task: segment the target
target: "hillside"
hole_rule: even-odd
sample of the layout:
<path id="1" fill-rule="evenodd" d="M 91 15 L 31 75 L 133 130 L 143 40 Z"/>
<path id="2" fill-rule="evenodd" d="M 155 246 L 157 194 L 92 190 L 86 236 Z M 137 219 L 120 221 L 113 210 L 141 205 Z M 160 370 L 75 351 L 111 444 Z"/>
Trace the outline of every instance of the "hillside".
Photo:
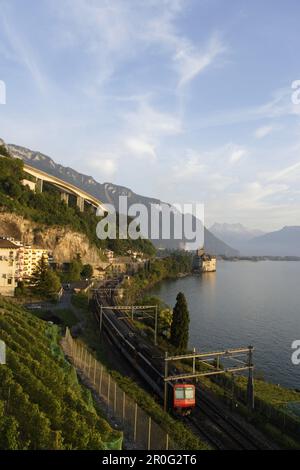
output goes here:
<path id="1" fill-rule="evenodd" d="M 248 245 L 251 252 L 257 255 L 282 256 L 300 256 L 300 226 L 286 226 L 280 230 L 269 233 L 262 236 L 256 237 L 251 240 Z"/>
<path id="2" fill-rule="evenodd" d="M 83 264 L 99 265 L 100 255 L 99 250 L 95 244 L 93 244 L 85 234 L 73 230 L 67 226 L 52 225 L 52 226 L 35 222 L 18 214 L 11 212 L 0 212 L 0 236 L 8 237 L 12 237 L 18 240 L 22 240 L 23 244 L 37 246 L 46 249 L 52 253 L 56 262 L 62 264 L 76 258 L 77 254 L 80 253 Z"/>
<path id="3" fill-rule="evenodd" d="M 0 208 L 2 212 L 10 213 L 14 213 L 43 227 L 42 231 L 45 231 L 45 226 L 58 226 L 67 230 L 84 234 L 87 238 L 91 245 L 99 249 L 109 248 L 120 254 L 125 254 L 128 249 L 135 249 L 151 255 L 155 252 L 154 248 L 148 240 L 139 239 L 134 241 L 130 240 L 101 240 L 97 238 L 96 231 L 97 224 L 100 220 L 92 209 L 82 212 L 76 207 L 67 206 L 61 199 L 59 194 L 54 188 L 49 188 L 42 193 L 31 191 L 27 186 L 23 186 L 21 182 L 24 177 L 23 164 L 22 160 L 13 158 L 7 155 L 6 147 L 0 144 Z M 4 235 L 0 230 L 0 235 Z"/>
<path id="4" fill-rule="evenodd" d="M 118 210 L 118 204 L 119 196 L 128 196 L 128 205 L 137 203 L 144 204 L 148 209 L 152 205 L 159 205 L 163 203 L 158 199 L 147 197 L 137 194 L 128 188 L 110 183 L 99 183 L 93 177 L 79 173 L 73 169 L 56 163 L 54 160 L 38 151 L 33 151 L 20 146 L 9 144 L 7 147 L 12 155 L 22 160 L 31 166 L 46 172 L 78 187 L 96 197 L 104 203 L 108 203 L 113 204 Z M 212 234 L 209 230 L 205 229 L 205 236 L 204 241 L 206 250 L 212 254 L 217 254 L 229 256 L 234 256 L 238 255 L 238 251 L 229 246 Z M 177 249 L 181 247 L 184 240 L 180 241 L 176 240 L 152 240 L 153 244 L 158 247 L 173 249 Z"/>
<path id="5" fill-rule="evenodd" d="M 0 299 L 0 339 L 6 342 L 7 348 L 7 365 L 0 365 L 0 449 L 7 449 L 104 449 L 116 447 L 120 444 L 120 433 L 113 431 L 96 409 L 89 391 L 85 389 L 78 383 L 76 374 L 72 366 L 66 361 L 58 344 L 59 335 L 57 327 L 44 322 L 11 303 Z"/>

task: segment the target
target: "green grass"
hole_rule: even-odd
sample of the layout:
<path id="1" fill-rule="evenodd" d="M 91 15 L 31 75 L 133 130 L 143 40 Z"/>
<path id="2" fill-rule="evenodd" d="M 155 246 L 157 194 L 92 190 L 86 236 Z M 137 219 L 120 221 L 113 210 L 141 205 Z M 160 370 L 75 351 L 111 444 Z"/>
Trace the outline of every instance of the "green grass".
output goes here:
<path id="1" fill-rule="evenodd" d="M 60 309 L 54 311 L 54 314 L 59 317 L 64 324 L 66 326 L 71 327 L 77 324 L 78 323 L 78 319 L 77 318 L 74 314 L 72 310 L 68 309 Z"/>
<path id="2" fill-rule="evenodd" d="M 79 322 L 77 318 L 71 309 L 58 309 L 48 310 L 42 309 L 40 310 L 33 310 L 31 313 L 35 316 L 41 319 L 46 321 L 50 321 L 52 317 L 56 317 L 61 321 L 62 325 L 70 327 L 70 328 L 75 325 Z"/>
<path id="3" fill-rule="evenodd" d="M 74 306 L 86 312 L 88 311 L 89 303 L 88 295 L 84 293 L 80 293 L 72 295 L 71 301 Z"/>

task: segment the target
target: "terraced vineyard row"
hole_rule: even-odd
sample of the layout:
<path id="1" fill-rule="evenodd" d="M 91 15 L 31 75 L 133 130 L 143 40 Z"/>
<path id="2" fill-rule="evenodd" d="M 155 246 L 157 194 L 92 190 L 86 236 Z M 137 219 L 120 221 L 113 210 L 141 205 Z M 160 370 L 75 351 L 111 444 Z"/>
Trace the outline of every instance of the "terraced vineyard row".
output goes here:
<path id="1" fill-rule="evenodd" d="M 0 366 L 0 449 L 103 449 L 120 445 L 121 439 L 120 434 L 112 430 L 108 423 L 103 419 L 96 408 L 89 391 L 85 389 L 78 383 L 76 374 L 73 368 L 65 359 L 59 346 L 59 331 L 56 326 L 47 324 L 9 302 L 0 299 L 0 338 L 7 344 L 7 365 Z"/>

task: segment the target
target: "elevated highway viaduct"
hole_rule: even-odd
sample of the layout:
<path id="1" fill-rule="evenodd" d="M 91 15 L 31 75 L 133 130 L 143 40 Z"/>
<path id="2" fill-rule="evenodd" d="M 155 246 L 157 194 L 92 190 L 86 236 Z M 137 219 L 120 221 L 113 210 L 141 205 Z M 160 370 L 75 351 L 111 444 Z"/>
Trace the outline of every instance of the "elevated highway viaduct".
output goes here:
<path id="1" fill-rule="evenodd" d="M 76 197 L 76 202 L 77 206 L 81 212 L 83 212 L 86 204 L 87 204 L 95 208 L 96 211 L 99 207 L 104 211 L 106 211 L 105 205 L 98 199 L 94 196 L 90 194 L 78 187 L 55 176 L 49 174 L 43 171 L 33 167 L 24 162 L 24 166 L 25 178 L 23 181 L 23 185 L 28 185 L 32 190 L 36 190 L 43 191 L 43 187 L 44 181 L 54 186 L 59 190 L 61 195 L 61 198 L 68 206 L 69 202 L 69 196 L 71 195 Z M 26 174 L 31 176 L 35 180 L 26 179 Z"/>

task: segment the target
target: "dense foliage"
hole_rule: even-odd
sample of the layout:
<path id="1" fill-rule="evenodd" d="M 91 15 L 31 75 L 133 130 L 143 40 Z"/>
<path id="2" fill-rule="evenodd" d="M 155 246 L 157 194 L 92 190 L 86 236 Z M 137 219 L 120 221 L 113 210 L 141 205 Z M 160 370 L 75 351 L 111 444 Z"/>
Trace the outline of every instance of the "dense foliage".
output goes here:
<path id="1" fill-rule="evenodd" d="M 93 267 L 89 264 L 85 264 L 85 265 L 82 263 L 80 255 L 76 255 L 78 256 L 72 260 L 64 271 L 59 272 L 60 277 L 63 282 L 75 282 L 80 280 L 83 279 L 91 278 L 93 274 Z"/>
<path id="2" fill-rule="evenodd" d="M 189 325 L 190 321 L 188 308 L 185 296 L 180 291 L 176 298 L 176 304 L 173 310 L 173 314 L 171 328 L 171 334 L 170 341 L 176 349 L 180 352 L 186 352 L 188 346 L 189 332 Z"/>
<path id="3" fill-rule="evenodd" d="M 55 272 L 50 269 L 47 261 L 42 257 L 38 263 L 37 267 L 30 280 L 31 290 L 35 295 L 55 300 L 57 295 L 61 288 L 61 283 L 59 277 Z"/>
<path id="4" fill-rule="evenodd" d="M 98 240 L 96 233 L 96 227 L 100 219 L 96 216 L 95 211 L 91 208 L 82 212 L 75 206 L 67 206 L 61 199 L 60 194 L 55 188 L 45 185 L 45 191 L 41 193 L 30 190 L 28 186 L 23 186 L 21 182 L 24 178 L 23 163 L 20 159 L 9 157 L 7 150 L 4 146 L 0 146 L 0 207 L 11 212 L 15 212 L 37 223 L 51 225 L 69 226 L 72 230 L 84 233 L 92 244 L 94 244 L 99 248 L 108 248 L 113 250 L 120 254 L 125 254 L 128 249 L 143 251 L 145 254 L 152 255 L 156 252 L 150 241 L 142 239 L 135 240 Z"/>
<path id="5" fill-rule="evenodd" d="M 174 278 L 181 274 L 187 274 L 191 272 L 192 266 L 192 256 L 189 252 L 182 251 L 170 253 L 166 258 L 159 258 L 149 261 L 144 270 L 139 272 L 128 282 L 123 285 L 127 288 L 126 294 L 129 301 L 141 301 L 144 296 L 144 291 L 162 280 L 169 278 Z"/>
<path id="6" fill-rule="evenodd" d="M 71 302 L 74 306 L 85 311 L 87 311 L 89 306 L 89 299 L 88 295 L 82 292 L 80 292 L 80 293 L 72 295 Z"/>
<path id="7" fill-rule="evenodd" d="M 81 277 L 89 279 L 93 276 L 93 267 L 89 264 L 84 264 L 81 273 Z"/>
<path id="8" fill-rule="evenodd" d="M 147 306 L 157 306 L 158 316 L 158 332 L 163 335 L 168 337 L 170 328 L 172 323 L 172 311 L 167 304 L 163 302 L 160 298 L 152 295 L 147 295 L 141 300 L 140 305 Z M 150 325 L 153 329 L 153 319 L 152 317 L 149 322 L 146 318 L 143 323 Z"/>
<path id="9" fill-rule="evenodd" d="M 7 344 L 7 365 L 0 366 L 0 449 L 103 449 L 108 448 L 108 442 L 112 443 L 120 438 L 120 434 L 112 430 L 106 421 L 101 418 L 95 407 L 89 391 L 80 386 L 73 368 L 65 359 L 58 344 L 58 331 L 56 326 L 51 326 L 12 304 L 0 299 L 0 338 Z"/>

